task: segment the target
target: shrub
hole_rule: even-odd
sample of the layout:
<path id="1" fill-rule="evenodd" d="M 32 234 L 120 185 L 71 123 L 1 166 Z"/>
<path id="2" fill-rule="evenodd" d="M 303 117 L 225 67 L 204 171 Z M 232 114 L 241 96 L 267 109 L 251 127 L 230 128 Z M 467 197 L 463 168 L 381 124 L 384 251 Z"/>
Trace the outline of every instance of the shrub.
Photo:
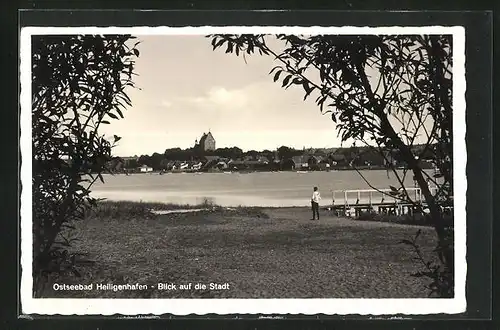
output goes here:
<path id="1" fill-rule="evenodd" d="M 106 163 L 112 159 L 111 150 L 120 137 L 115 135 L 112 142 L 99 133 L 99 127 L 114 119 L 123 118 L 123 109 L 132 103 L 126 93 L 127 88 L 134 86 L 132 79 L 134 67 L 134 57 L 139 55 L 136 44 L 132 48 L 127 44 L 133 37 L 126 35 L 56 35 L 56 36 L 32 36 L 32 71 L 33 177 L 32 182 L 33 198 L 33 274 L 35 291 L 40 278 L 51 273 L 70 271 L 78 275 L 75 265 L 76 258 L 68 250 L 75 238 L 64 235 L 73 228 L 73 222 L 84 218 L 88 208 L 96 205 L 96 200 L 89 196 L 91 186 L 97 179 L 104 180 L 101 174 L 105 169 Z"/>

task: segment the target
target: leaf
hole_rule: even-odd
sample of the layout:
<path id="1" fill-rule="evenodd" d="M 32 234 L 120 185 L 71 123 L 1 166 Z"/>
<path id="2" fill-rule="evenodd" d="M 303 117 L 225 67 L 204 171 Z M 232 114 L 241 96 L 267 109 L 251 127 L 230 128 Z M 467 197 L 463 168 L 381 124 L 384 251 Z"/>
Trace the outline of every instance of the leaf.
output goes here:
<path id="1" fill-rule="evenodd" d="M 85 86 L 81 86 L 80 89 L 81 90 L 87 93 L 92 93 L 92 92 L 89 88 Z"/>
<path id="2" fill-rule="evenodd" d="M 305 101 L 307 98 L 311 93 L 314 89 L 314 87 L 310 87 L 308 82 L 305 79 L 302 85 L 306 93 L 303 100 Z"/>
<path id="3" fill-rule="evenodd" d="M 124 118 L 123 112 L 117 107 L 115 109 L 121 118 Z"/>
<path id="4" fill-rule="evenodd" d="M 77 277 L 81 277 L 81 273 L 74 267 L 72 267 L 71 270 L 73 274 Z"/>
<path id="5" fill-rule="evenodd" d="M 138 49 L 134 48 L 133 51 L 135 56 L 138 57 L 139 57 L 140 52 L 139 51 Z"/>
<path id="6" fill-rule="evenodd" d="M 393 186 L 390 185 L 389 188 L 393 191 L 397 191 L 395 192 L 400 191 L 398 189 Z"/>
<path id="7" fill-rule="evenodd" d="M 269 74 L 273 73 L 276 69 L 282 69 L 282 67 L 280 66 L 276 66 L 274 67 L 270 70 Z"/>
<path id="8" fill-rule="evenodd" d="M 414 246 L 413 245 L 415 244 L 411 241 L 406 239 L 404 239 L 398 242 L 401 244 L 410 245 Z"/>
<path id="9" fill-rule="evenodd" d="M 223 43 L 227 40 L 221 39 L 216 43 L 215 48 L 218 48 L 223 45 Z"/>
<path id="10" fill-rule="evenodd" d="M 273 81 L 275 82 L 279 79 L 280 73 L 281 75 L 282 70 L 280 70 L 276 72 L 274 76 Z"/>
<path id="11" fill-rule="evenodd" d="M 292 76 L 293 75 L 287 75 L 289 76 L 285 77 L 282 83 L 282 87 L 284 87 L 288 85 L 288 83 L 290 80 Z"/>
<path id="12" fill-rule="evenodd" d="M 107 115 L 112 118 L 114 119 L 118 119 L 118 117 L 114 114 L 112 112 L 108 112 Z"/>
<path id="13" fill-rule="evenodd" d="M 116 135 L 112 136 L 114 137 L 114 142 L 117 142 L 121 140 L 123 138 Z"/>

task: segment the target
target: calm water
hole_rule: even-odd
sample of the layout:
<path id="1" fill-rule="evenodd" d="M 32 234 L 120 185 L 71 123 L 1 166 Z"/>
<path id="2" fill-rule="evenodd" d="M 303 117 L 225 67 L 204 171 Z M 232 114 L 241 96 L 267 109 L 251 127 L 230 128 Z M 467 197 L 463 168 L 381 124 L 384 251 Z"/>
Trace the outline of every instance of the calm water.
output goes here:
<path id="1" fill-rule="evenodd" d="M 236 173 L 170 173 L 162 175 L 154 174 L 143 174 L 104 176 L 106 183 L 96 183 L 92 189 L 94 197 L 105 198 L 112 200 L 120 200 L 190 204 L 198 204 L 207 199 L 219 205 L 226 206 L 309 206 L 313 186 L 318 186 L 322 196 L 322 204 L 326 205 L 332 202 L 332 190 L 365 189 L 371 189 L 356 171 L 332 171 L 324 172 L 298 173 L 294 172 L 276 172 L 266 173 L 260 172 L 244 174 Z M 372 170 L 361 172 L 372 185 L 378 188 L 385 189 L 391 185 L 398 186 L 396 177 L 391 173 L 388 179 L 387 171 Z M 413 187 L 412 174 L 408 173 L 405 182 L 407 187 Z M 339 193 L 335 195 L 337 201 L 343 200 L 343 194 Z M 362 196 L 363 201 L 368 196 Z"/>

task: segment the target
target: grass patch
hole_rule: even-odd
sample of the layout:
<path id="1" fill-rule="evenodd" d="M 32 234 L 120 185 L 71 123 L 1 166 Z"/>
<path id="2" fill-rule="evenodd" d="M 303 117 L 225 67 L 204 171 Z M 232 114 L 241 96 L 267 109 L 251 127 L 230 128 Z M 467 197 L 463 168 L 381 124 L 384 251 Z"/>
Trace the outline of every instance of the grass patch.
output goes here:
<path id="1" fill-rule="evenodd" d="M 98 201 L 96 208 L 90 208 L 86 214 L 86 219 L 92 218 L 97 219 L 116 219 L 120 220 L 133 219 L 152 219 L 160 216 L 152 212 L 153 210 L 158 211 L 173 210 L 202 209 L 196 213 L 218 213 L 224 215 L 239 215 L 256 216 L 260 218 L 268 216 L 258 207 L 246 207 L 242 206 L 227 208 L 214 204 L 207 200 L 202 203 L 193 205 L 191 204 L 177 204 L 165 203 L 143 202 L 121 201 L 106 201 Z"/>

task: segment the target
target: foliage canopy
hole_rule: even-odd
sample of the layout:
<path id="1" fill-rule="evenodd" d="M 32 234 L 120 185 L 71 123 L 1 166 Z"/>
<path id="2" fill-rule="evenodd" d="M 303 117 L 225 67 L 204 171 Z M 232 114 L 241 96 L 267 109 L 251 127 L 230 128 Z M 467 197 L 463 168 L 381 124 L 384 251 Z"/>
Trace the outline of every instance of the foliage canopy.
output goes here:
<path id="1" fill-rule="evenodd" d="M 103 180 L 101 174 L 107 161 L 111 160 L 111 149 L 120 138 L 116 134 L 111 142 L 98 132 L 100 126 L 123 117 L 124 107 L 132 105 L 126 91 L 133 86 L 135 57 L 139 56 L 138 42 L 131 46 L 132 35 L 62 35 L 32 36 L 32 114 L 33 172 L 32 186 L 33 192 L 33 246 L 34 252 L 33 269 L 36 289 L 36 284 L 43 274 L 69 270 L 79 274 L 75 267 L 75 256 L 69 253 L 68 248 L 74 238 L 66 232 L 73 227 L 72 222 L 81 218 L 87 206 L 95 204 L 95 200 L 89 196 L 91 185 L 99 178 Z"/>
<path id="2" fill-rule="evenodd" d="M 315 35 L 311 36 L 295 35 L 219 35 L 209 35 L 213 49 L 225 48 L 225 52 L 245 56 L 256 53 L 272 56 L 278 64 L 268 72 L 285 90 L 295 85 L 304 90 L 304 100 L 313 96 L 321 112 L 329 115 L 335 123 L 342 141 L 365 144 L 388 159 L 387 149 L 395 151 L 407 165 L 425 198 L 426 205 L 419 205 L 412 201 L 403 183 L 406 169 L 402 177 L 394 166 L 389 167 L 400 182 L 400 188 L 394 188 L 392 193 L 423 211 L 427 208 L 434 224 L 439 241 L 436 251 L 443 266 L 425 274 L 434 280 L 430 285 L 431 292 L 444 296 L 453 296 L 453 253 L 452 232 L 443 219 L 443 209 L 453 201 L 453 189 L 452 74 L 452 37 L 448 35 Z M 428 158 L 440 172 L 435 177 L 423 170 L 418 160 L 424 155 Z M 431 184 L 440 188 L 434 196 L 429 188 Z M 412 146 L 423 143 L 425 147 L 416 152 Z"/>

